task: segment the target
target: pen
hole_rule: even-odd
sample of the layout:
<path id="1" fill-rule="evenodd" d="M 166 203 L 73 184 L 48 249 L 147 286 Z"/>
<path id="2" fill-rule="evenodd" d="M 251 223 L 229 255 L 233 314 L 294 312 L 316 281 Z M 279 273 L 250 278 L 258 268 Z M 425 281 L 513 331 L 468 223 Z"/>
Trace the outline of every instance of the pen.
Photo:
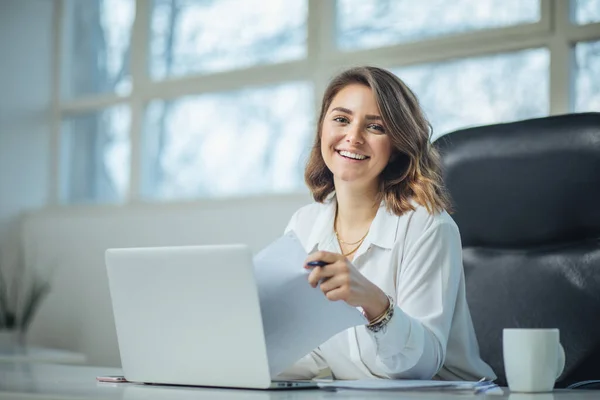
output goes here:
<path id="1" fill-rule="evenodd" d="M 307 263 L 307 266 L 312 267 L 323 267 L 329 264 L 323 261 L 312 261 Z"/>

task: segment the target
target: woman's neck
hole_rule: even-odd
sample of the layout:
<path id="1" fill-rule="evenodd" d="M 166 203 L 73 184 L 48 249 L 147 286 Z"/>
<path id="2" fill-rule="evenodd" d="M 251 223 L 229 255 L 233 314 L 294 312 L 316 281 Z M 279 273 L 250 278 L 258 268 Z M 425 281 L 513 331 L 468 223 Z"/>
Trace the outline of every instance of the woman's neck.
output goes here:
<path id="1" fill-rule="evenodd" d="M 337 212 L 336 231 L 346 240 L 354 240 L 357 235 L 360 237 L 369 229 L 371 223 L 375 217 L 379 208 L 379 204 L 377 201 L 377 188 L 371 188 L 358 190 L 347 185 L 336 185 Z"/>

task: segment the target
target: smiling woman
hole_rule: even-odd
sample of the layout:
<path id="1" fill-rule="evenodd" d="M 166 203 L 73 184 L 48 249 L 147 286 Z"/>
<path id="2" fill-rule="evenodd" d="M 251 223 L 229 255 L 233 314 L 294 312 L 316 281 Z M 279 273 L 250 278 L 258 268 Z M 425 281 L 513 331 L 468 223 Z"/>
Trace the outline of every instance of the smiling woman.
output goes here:
<path id="1" fill-rule="evenodd" d="M 430 127 L 414 94 L 400 79 L 387 70 L 371 67 L 349 69 L 334 78 L 325 91 L 312 152 L 305 173 L 305 178 L 316 202 L 300 209 L 292 217 L 285 231 L 294 231 L 309 254 L 304 268 L 311 269 L 307 282 L 313 287 L 318 287 L 330 301 L 343 301 L 351 306 L 361 308 L 368 322 L 365 326 L 352 328 L 332 338 L 282 374 L 283 378 L 312 378 L 328 367 L 337 379 L 398 378 L 468 380 L 496 377 L 490 367 L 481 359 L 466 299 L 460 236 L 457 226 L 447 212 L 450 206 L 441 177 L 439 157 L 430 142 Z"/>
<path id="2" fill-rule="evenodd" d="M 363 85 L 353 84 L 345 87 L 335 97 L 336 103 L 343 104 L 348 107 L 334 106 L 322 123 L 321 150 L 325 163 L 333 173 L 334 178 L 353 184 L 365 181 L 376 183 L 376 179 L 389 162 L 391 153 L 391 144 L 390 139 L 381 123 L 381 118 L 378 114 L 378 108 L 371 89 Z"/>
<path id="3" fill-rule="evenodd" d="M 400 79 L 390 72 L 374 68 L 359 68 L 344 72 L 333 80 L 325 93 L 318 123 L 318 132 L 305 173 L 305 179 L 316 201 L 322 201 L 335 190 L 339 190 L 336 179 L 344 181 L 351 179 L 353 186 L 365 184 L 367 179 L 379 202 L 385 197 L 388 209 L 398 215 L 415 208 L 410 201 L 415 200 L 430 212 L 445 210 L 450 210 L 450 204 L 439 173 L 439 156 L 430 141 L 430 126 L 421 109 L 415 95 Z M 352 161 L 364 155 L 364 162 L 358 164 L 364 167 L 350 169 L 346 168 L 350 157 Z"/>

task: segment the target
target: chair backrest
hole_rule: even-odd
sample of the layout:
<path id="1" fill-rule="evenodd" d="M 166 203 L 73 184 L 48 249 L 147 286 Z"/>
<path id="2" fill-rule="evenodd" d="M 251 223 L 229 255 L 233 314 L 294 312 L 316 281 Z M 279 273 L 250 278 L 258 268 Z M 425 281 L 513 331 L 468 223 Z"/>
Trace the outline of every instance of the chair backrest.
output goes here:
<path id="1" fill-rule="evenodd" d="M 559 328 L 562 343 L 566 353 L 566 367 L 556 386 L 562 387 L 574 382 L 590 379 L 600 379 L 600 112 L 556 116 L 466 129 L 447 134 L 434 143 L 442 155 L 445 181 L 455 208 L 453 216 L 461 231 L 468 300 L 483 359 L 491 365 L 499 377 L 498 382 L 504 384 L 505 380 L 502 352 L 502 329 L 514 327 L 535 328 Z"/>

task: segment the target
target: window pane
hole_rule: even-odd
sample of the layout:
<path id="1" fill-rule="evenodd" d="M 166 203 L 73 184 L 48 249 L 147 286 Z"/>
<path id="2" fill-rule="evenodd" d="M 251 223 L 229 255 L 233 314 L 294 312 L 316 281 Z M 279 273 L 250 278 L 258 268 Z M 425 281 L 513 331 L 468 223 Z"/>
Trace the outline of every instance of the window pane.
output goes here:
<path id="1" fill-rule="evenodd" d="M 131 80 L 129 64 L 130 40 L 131 32 L 135 11 L 135 0 L 71 0 L 66 3 L 66 23 L 64 35 L 66 48 L 65 57 L 63 61 L 63 97 L 69 98 L 92 94 L 114 92 L 121 94 L 128 94 L 131 89 Z"/>
<path id="2" fill-rule="evenodd" d="M 124 199 L 129 181 L 130 147 L 129 137 L 130 119 L 130 112 L 127 106 L 120 105 L 97 112 L 78 115 L 64 119 L 62 126 L 62 149 L 61 156 L 62 200 L 67 203 L 88 202 L 116 202 Z"/>
<path id="3" fill-rule="evenodd" d="M 192 96 L 172 101 L 153 101 L 147 109 L 144 142 L 144 192 L 146 196 L 163 199 L 228 196 L 275 192 L 290 192 L 303 188 L 303 163 L 308 155 L 312 134 L 311 122 L 313 113 L 312 88 L 307 83 L 290 83 L 271 87 L 247 89 L 241 91 Z"/>
<path id="4" fill-rule="evenodd" d="M 593 111 L 600 112 L 600 40 L 593 42 L 586 42 L 578 43 L 575 48 L 575 59 L 576 63 L 575 80 L 575 98 L 574 111 L 578 112 Z"/>
<path id="5" fill-rule="evenodd" d="M 585 24 L 597 22 L 600 22 L 600 0 L 571 0 L 574 1 L 573 13 L 574 21 L 578 24 Z"/>
<path id="6" fill-rule="evenodd" d="M 384 46 L 485 29 L 496 28 L 537 22 L 540 18 L 540 7 L 539 0 L 460 0 L 451 1 L 443 0 L 337 0 L 337 42 L 339 49 L 350 50 Z"/>
<path id="7" fill-rule="evenodd" d="M 549 110 L 549 52 L 545 49 L 534 49 L 524 51 L 431 64 L 421 65 L 398 69 L 394 71 L 417 95 L 433 127 L 434 138 L 463 127 L 519 120 L 547 115 Z"/>
<path id="8" fill-rule="evenodd" d="M 160 79 L 169 76 L 179 76 L 191 73 L 206 73 L 230 70 L 254 65 L 274 63 L 298 59 L 306 56 L 306 38 L 307 0 L 266 1 L 260 0 L 221 0 L 217 1 L 201 0 L 190 1 L 176 0 L 154 0 L 154 4 L 151 25 L 151 55 L 150 68 L 152 77 Z"/>

